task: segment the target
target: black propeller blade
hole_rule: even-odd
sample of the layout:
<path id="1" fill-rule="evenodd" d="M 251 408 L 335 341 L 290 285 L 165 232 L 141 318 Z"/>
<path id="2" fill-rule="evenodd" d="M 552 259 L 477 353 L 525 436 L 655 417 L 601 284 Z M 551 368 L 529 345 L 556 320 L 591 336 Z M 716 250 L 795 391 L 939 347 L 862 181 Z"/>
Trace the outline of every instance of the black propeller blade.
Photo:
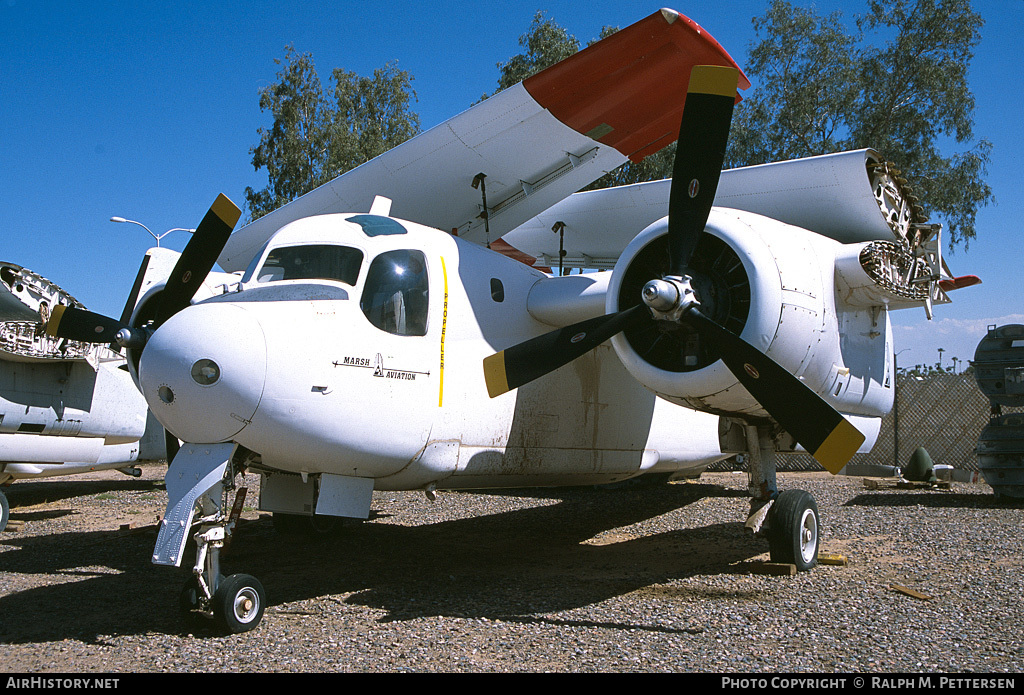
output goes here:
<path id="1" fill-rule="evenodd" d="M 530 382 L 566 364 L 588 352 L 626 328 L 634 321 L 648 318 L 646 306 L 639 304 L 627 310 L 591 319 L 547 333 L 499 352 L 484 359 L 485 379 L 489 394 L 492 398 Z"/>
<path id="2" fill-rule="evenodd" d="M 792 374 L 759 350 L 705 316 L 696 308 L 690 308 L 685 319 L 700 332 L 701 337 L 712 342 L 718 350 L 722 360 L 745 388 L 784 430 L 788 433 L 831 473 L 839 473 L 866 438 L 837 411 Z"/>
<path id="3" fill-rule="evenodd" d="M 46 325 L 46 332 L 53 337 L 66 338 L 82 342 L 97 343 L 107 343 L 114 342 L 116 335 L 122 328 L 126 328 L 127 324 L 100 314 L 85 310 L 58 304 L 53 309 Z"/>
<path id="4" fill-rule="evenodd" d="M 158 300 L 161 304 L 155 322 L 156 327 L 188 305 L 203 281 L 213 267 L 241 213 L 231 200 L 220 194 L 197 228 L 175 265 Z M 130 297 L 120 320 L 73 307 L 59 306 L 55 307 L 46 326 L 46 332 L 51 336 L 92 343 L 112 343 L 131 348 L 141 348 L 145 343 L 146 335 L 143 330 L 131 327 L 128 323 L 134 303 Z M 133 297 L 138 291 L 146 268 L 145 261 L 136 279 Z"/>
<path id="5" fill-rule="evenodd" d="M 700 234 L 705 226 L 712 207 L 725 157 L 729 132 L 737 90 L 739 72 L 733 68 L 717 66 L 696 66 L 692 71 L 677 144 L 677 153 L 674 163 L 669 205 L 669 236 L 670 273 L 679 276 L 686 275 L 687 266 Z"/>
<path id="6" fill-rule="evenodd" d="M 179 258 L 166 282 L 165 288 L 161 295 L 162 306 L 156 317 L 156 324 L 160 325 L 174 314 L 188 306 L 200 286 L 215 264 L 241 214 L 239 208 L 221 193 L 206 214 Z"/>
<path id="7" fill-rule="evenodd" d="M 128 326 L 139 296 L 151 256 L 147 253 L 143 258 L 131 292 L 124 306 L 120 320 L 121 325 Z M 115 341 L 110 344 L 110 348 L 115 351 L 119 352 L 122 346 Z"/>
<path id="8" fill-rule="evenodd" d="M 495 397 L 531 381 L 565 364 L 640 321 L 687 324 L 716 348 L 729 369 L 772 418 L 833 474 L 838 472 L 858 449 L 865 437 L 831 406 L 806 385 L 759 350 L 700 313 L 690 282 L 688 265 L 711 211 L 723 163 L 738 81 L 738 71 L 730 67 L 696 66 L 692 72 L 680 130 L 670 196 L 668 229 L 669 276 L 653 279 L 644 289 L 643 303 L 625 310 L 568 326 L 511 347 L 484 360 L 484 370 L 489 396 Z"/>

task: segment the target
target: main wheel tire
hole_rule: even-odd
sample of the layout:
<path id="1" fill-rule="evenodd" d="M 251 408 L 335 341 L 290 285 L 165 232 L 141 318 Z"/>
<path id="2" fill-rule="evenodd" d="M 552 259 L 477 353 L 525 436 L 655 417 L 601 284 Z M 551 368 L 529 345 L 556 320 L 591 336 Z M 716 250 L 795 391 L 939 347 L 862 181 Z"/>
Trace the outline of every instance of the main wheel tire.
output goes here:
<path id="1" fill-rule="evenodd" d="M 10 514 L 10 510 L 9 503 L 5 495 L 0 490 L 0 532 L 4 531 L 8 522 Z"/>
<path id="2" fill-rule="evenodd" d="M 818 508 L 812 495 L 802 490 L 787 490 L 780 494 L 771 508 L 768 535 L 771 561 L 781 563 L 794 564 L 798 571 L 805 571 L 814 567 L 817 563 L 821 529 Z"/>
<path id="3" fill-rule="evenodd" d="M 261 621 L 265 608 L 266 598 L 264 589 L 259 581 L 247 574 L 234 574 L 222 580 L 214 593 L 213 602 L 214 613 L 219 623 L 231 633 L 239 633 L 251 630 L 257 627 Z"/>

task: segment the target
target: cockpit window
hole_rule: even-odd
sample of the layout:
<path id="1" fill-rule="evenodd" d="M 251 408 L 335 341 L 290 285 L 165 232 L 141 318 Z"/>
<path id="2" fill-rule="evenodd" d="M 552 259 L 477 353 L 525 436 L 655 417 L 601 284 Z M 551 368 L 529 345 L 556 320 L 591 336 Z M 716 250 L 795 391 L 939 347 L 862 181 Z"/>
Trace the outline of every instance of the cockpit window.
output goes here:
<path id="1" fill-rule="evenodd" d="M 360 214 L 351 216 L 345 219 L 349 222 L 354 223 L 360 226 L 365 234 L 370 237 L 384 235 L 406 234 L 407 230 L 397 221 L 388 217 L 370 214 Z"/>
<path id="2" fill-rule="evenodd" d="M 426 334 L 428 303 L 428 282 L 425 258 L 421 251 L 413 250 L 395 250 L 383 253 L 374 258 L 369 268 L 360 304 L 363 312 L 373 325 L 389 333 L 406 336 L 421 336 Z"/>
<path id="3" fill-rule="evenodd" d="M 336 245 L 300 245 L 296 246 L 281 247 L 271 250 L 257 274 L 258 282 L 271 282 L 283 280 L 310 279 L 334 280 L 351 285 L 356 284 L 363 258 L 362 250 Z"/>

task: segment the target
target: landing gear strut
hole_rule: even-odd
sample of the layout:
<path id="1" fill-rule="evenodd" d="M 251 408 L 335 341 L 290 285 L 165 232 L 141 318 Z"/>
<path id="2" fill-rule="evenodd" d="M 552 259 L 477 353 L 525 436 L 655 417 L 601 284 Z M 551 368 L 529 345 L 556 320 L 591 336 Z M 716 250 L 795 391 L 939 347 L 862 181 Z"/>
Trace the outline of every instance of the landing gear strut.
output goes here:
<path id="1" fill-rule="evenodd" d="M 215 518 L 206 517 L 201 521 L 206 522 L 195 535 L 197 554 L 192 576 L 185 582 L 179 604 L 188 625 L 198 625 L 201 618 L 212 619 L 223 629 L 233 634 L 252 630 L 260 624 L 266 605 L 266 595 L 263 586 L 256 578 L 246 574 L 235 574 L 225 577 L 220 571 L 219 556 L 236 520 L 219 515 Z"/>
<path id="2" fill-rule="evenodd" d="M 751 510 L 745 527 L 755 534 L 763 533 L 768 538 L 771 562 L 794 564 L 799 572 L 809 570 L 817 564 L 821 527 L 818 509 L 812 494 L 801 490 L 778 491 L 776 479 L 776 445 L 770 428 L 765 425 L 743 424 L 747 447 L 748 489 L 751 495 Z"/>

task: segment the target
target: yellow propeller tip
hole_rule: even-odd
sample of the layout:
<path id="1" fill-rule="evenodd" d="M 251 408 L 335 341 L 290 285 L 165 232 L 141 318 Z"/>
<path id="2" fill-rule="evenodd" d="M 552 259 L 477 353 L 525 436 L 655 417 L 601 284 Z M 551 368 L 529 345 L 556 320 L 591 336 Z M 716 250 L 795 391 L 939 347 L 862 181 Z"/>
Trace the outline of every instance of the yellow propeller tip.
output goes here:
<path id="1" fill-rule="evenodd" d="M 503 394 L 509 391 L 504 355 L 504 350 L 487 357 L 483 360 L 484 375 L 489 397 L 493 398 Z"/>
<path id="2" fill-rule="evenodd" d="M 241 211 L 228 197 L 221 193 L 210 208 L 220 220 L 230 227 L 234 227 L 241 215 Z"/>
<path id="3" fill-rule="evenodd" d="M 738 87 L 739 71 L 732 67 L 713 65 L 698 65 L 692 67 L 688 93 L 698 93 L 729 97 L 735 97 Z"/>
<path id="4" fill-rule="evenodd" d="M 823 442 L 812 454 L 816 460 L 832 474 L 838 474 L 858 450 L 865 440 L 865 436 L 844 418 L 837 425 Z"/>
<path id="5" fill-rule="evenodd" d="M 66 309 L 65 305 L 57 304 L 53 309 L 45 325 L 45 332 L 52 337 L 57 337 L 57 331 L 62 317 Z"/>

